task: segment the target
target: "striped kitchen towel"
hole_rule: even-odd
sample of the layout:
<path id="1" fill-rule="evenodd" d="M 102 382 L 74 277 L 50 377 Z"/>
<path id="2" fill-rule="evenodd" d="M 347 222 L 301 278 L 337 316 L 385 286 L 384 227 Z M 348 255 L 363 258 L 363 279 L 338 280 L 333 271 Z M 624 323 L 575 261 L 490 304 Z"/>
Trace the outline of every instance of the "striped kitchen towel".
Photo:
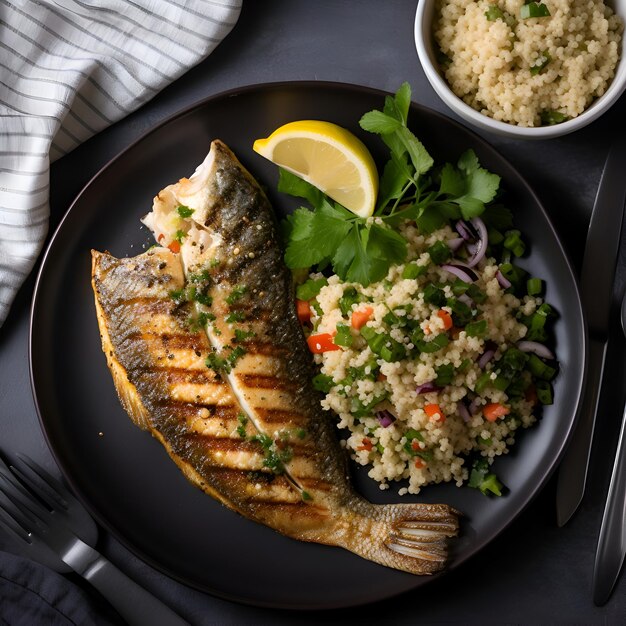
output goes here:
<path id="1" fill-rule="evenodd" d="M 49 209 L 49 164 L 71 151 L 82 142 L 137 108 L 208 55 L 232 29 L 241 11 L 241 0 L 0 0 L 0 326 L 4 321 L 17 290 L 32 268 L 47 234 Z"/>

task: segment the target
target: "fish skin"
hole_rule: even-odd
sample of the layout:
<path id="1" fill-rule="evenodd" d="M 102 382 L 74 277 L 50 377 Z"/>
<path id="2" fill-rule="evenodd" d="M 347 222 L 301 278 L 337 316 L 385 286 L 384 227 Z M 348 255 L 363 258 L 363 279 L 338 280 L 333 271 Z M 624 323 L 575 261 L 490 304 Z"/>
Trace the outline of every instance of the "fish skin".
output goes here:
<path id="1" fill-rule="evenodd" d="M 416 504 L 373 505 L 355 493 L 350 483 L 347 460 L 328 414 L 321 409 L 319 394 L 311 386 L 316 370 L 295 313 L 292 278 L 282 259 L 275 214 L 258 184 L 223 143 L 214 140 L 208 157 L 192 177 L 165 188 L 155 199 L 154 212 L 166 212 L 181 203 L 194 209 L 193 224 L 179 256 L 160 248 L 133 259 L 117 259 L 93 251 L 93 283 L 104 348 L 121 401 L 137 425 L 147 428 L 158 437 L 190 480 L 237 512 L 297 539 L 341 546 L 377 563 L 416 574 L 430 574 L 444 568 L 447 558 L 447 538 L 458 534 L 458 513 L 446 505 Z M 243 412 L 249 419 L 246 433 L 263 433 L 293 452 L 284 461 L 284 473 L 273 477 L 269 487 L 250 488 L 247 472 L 268 474 L 260 444 L 232 433 L 222 439 L 235 451 L 226 456 L 235 467 L 226 475 L 216 469 L 225 457 L 214 437 L 190 436 L 190 415 L 208 407 L 190 397 L 184 412 L 169 403 L 182 392 L 166 371 L 174 366 L 205 381 L 199 384 L 216 388 L 213 397 L 233 412 Z M 195 303 L 174 304 L 168 293 L 184 284 L 183 271 L 189 280 L 200 271 L 210 275 L 205 285 L 216 320 L 203 331 L 192 333 L 181 324 L 181 317 L 208 310 Z M 180 344 L 193 343 L 202 356 L 195 359 L 177 352 L 164 363 L 157 338 L 177 323 Z M 247 352 L 234 361 L 230 371 L 215 372 L 203 366 L 204 357 L 211 352 L 226 360 L 238 346 Z M 157 320 L 135 312 L 143 292 L 154 299 L 155 306 L 169 310 Z M 166 256 L 171 272 L 166 277 L 155 272 Z M 255 334 L 236 344 L 235 327 Z M 246 317 L 241 323 L 229 324 L 224 318 L 234 312 Z M 202 233 L 202 239 L 194 239 L 196 231 Z M 234 300 L 235 290 L 243 292 Z M 304 437 L 295 434 L 302 428 Z"/>

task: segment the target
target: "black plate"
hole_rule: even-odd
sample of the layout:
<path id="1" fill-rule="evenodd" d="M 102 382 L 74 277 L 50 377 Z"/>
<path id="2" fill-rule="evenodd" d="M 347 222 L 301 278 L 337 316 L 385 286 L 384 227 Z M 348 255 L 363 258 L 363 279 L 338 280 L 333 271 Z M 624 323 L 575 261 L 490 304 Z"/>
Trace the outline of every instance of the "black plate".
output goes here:
<path id="1" fill-rule="evenodd" d="M 322 83 L 292 83 L 252 87 L 212 97 L 156 127 L 113 160 L 86 187 L 72 205 L 50 243 L 37 282 L 32 311 L 30 358 L 32 382 L 40 419 L 50 447 L 69 482 L 99 522 L 141 558 L 166 573 L 196 588 L 238 601 L 275 607 L 324 608 L 355 605 L 382 599 L 424 584 L 430 579 L 386 569 L 340 549 L 298 542 L 236 515 L 188 483 L 158 442 L 134 426 L 119 404 L 101 349 L 90 283 L 90 249 L 107 250 L 119 257 L 140 254 L 150 238 L 138 219 L 150 210 L 153 195 L 166 185 L 192 172 L 205 156 L 211 139 L 221 138 L 267 188 L 277 210 L 284 213 L 291 205 L 276 193 L 277 169 L 252 151 L 252 142 L 291 120 L 312 118 L 333 121 L 359 134 L 379 160 L 385 155 L 378 139 L 359 130 L 357 122 L 363 113 L 382 106 L 384 93 L 359 87 Z M 450 567 L 456 567 L 501 532 L 527 504 L 545 482 L 562 453 L 572 427 L 582 384 L 585 350 L 582 313 L 575 278 L 546 213 L 529 187 L 509 163 L 479 137 L 438 113 L 413 104 L 409 124 L 437 160 L 455 160 L 466 148 L 474 148 L 484 166 L 501 175 L 516 221 L 531 241 L 532 252 L 523 265 L 547 281 L 547 298 L 562 315 L 554 327 L 561 370 L 555 385 L 556 404 L 546 409 L 541 423 L 523 435 L 512 454 L 497 461 L 497 473 L 510 490 L 503 498 L 488 499 L 475 490 L 447 485 L 433 486 L 409 500 L 449 503 L 465 513 L 461 536 L 455 544 Z M 380 491 L 362 469 L 355 472 L 356 488 L 373 502 L 397 502 L 396 490 Z"/>

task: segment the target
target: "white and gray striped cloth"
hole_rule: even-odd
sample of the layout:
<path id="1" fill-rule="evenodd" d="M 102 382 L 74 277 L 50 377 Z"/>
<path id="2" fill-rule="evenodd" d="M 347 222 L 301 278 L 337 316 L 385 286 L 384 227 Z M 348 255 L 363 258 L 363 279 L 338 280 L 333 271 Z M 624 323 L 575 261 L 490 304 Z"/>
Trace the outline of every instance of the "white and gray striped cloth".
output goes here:
<path id="1" fill-rule="evenodd" d="M 241 11 L 241 0 L 0 0 L 0 326 L 4 322 L 15 293 L 32 268 L 46 236 L 49 212 L 49 163 L 72 151 L 80 143 L 137 108 L 208 55 L 232 29 Z"/>

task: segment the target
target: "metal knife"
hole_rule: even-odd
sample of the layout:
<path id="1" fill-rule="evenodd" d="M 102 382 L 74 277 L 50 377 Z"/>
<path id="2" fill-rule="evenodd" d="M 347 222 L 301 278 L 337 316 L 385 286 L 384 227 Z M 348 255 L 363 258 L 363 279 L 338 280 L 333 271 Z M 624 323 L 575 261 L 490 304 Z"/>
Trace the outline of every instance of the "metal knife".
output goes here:
<path id="1" fill-rule="evenodd" d="M 603 375 L 608 336 L 609 316 L 612 298 L 615 267 L 619 246 L 626 193 L 626 139 L 620 137 L 612 146 L 605 163 L 593 209 L 585 247 L 581 277 L 581 296 L 588 327 L 589 343 L 584 392 L 574 433 L 559 470 L 557 488 L 557 524 L 563 527 L 576 511 L 584 495 L 590 453 Z"/>
<path id="2" fill-rule="evenodd" d="M 621 428 L 611 480 L 608 492 L 597 546 L 593 579 L 593 598 L 596 605 L 601 606 L 605 604 L 609 598 L 619 575 L 626 553 L 626 407 L 623 416 Z M 626 318 L 626 297 L 622 307 L 622 324 Z M 626 333 L 626 324 L 624 328 Z"/>

